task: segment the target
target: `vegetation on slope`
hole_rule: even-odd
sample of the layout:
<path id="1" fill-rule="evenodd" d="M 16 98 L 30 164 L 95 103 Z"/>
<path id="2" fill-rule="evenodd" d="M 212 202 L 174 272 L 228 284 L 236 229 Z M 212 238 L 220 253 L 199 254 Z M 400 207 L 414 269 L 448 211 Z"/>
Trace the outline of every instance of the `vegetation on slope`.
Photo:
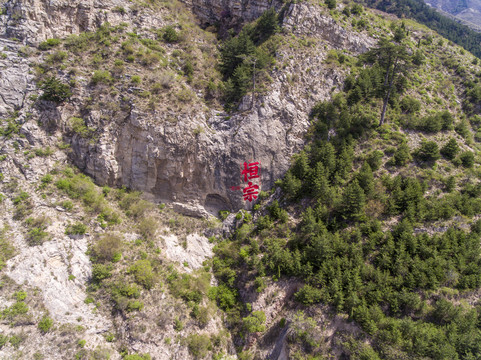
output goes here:
<path id="1" fill-rule="evenodd" d="M 392 13 L 401 18 L 411 18 L 427 26 L 443 36 L 468 50 L 478 57 L 481 57 L 481 33 L 475 31 L 453 19 L 447 17 L 430 7 L 422 0 L 398 0 L 394 1 L 374 0 L 367 0 L 361 2 L 369 7 L 377 9 L 385 12 Z"/>
<path id="2" fill-rule="evenodd" d="M 448 92 L 434 102 L 425 100 L 425 91 L 416 89 L 417 84 L 427 79 L 426 68 L 436 61 L 457 62 L 456 58 L 435 60 L 438 50 L 429 43 L 414 42 L 405 26 L 393 27 L 393 38 L 379 40 L 379 45 L 360 58 L 345 83 L 344 91 L 333 96 L 332 100 L 317 104 L 312 112 L 312 125 L 304 151 L 294 157 L 292 166 L 283 180 L 278 182 L 283 194 L 282 207 L 276 199 L 266 207 L 266 212 L 253 223 L 246 221 L 230 241 L 223 241 L 217 246 L 214 270 L 220 282 L 217 302 L 228 312 L 233 330 L 246 334 L 241 318 L 249 313 L 249 307 L 241 304 L 237 289 L 252 284 L 262 293 L 268 279 L 293 278 L 302 280 L 305 284 L 295 295 L 296 301 L 308 307 L 318 303 L 329 304 L 333 312 L 343 313 L 363 329 L 355 337 L 341 336 L 338 344 L 345 355 L 362 359 L 428 358 L 439 359 L 474 359 L 481 351 L 481 308 L 475 295 L 481 284 L 481 222 L 478 218 L 481 211 L 481 188 L 478 158 L 472 150 L 480 147 L 475 142 L 479 119 L 479 67 L 470 65 L 469 70 L 463 64 L 461 72 L 449 70 L 449 77 L 465 88 L 463 110 L 453 103 L 454 113 L 444 110 L 451 106 Z M 298 324 L 301 316 L 302 329 L 313 328 L 311 337 L 293 328 L 298 358 L 323 358 L 331 352 L 315 334 L 316 320 L 300 314 L 291 324 Z M 396 54 L 401 54 L 404 67 L 391 82 Z M 387 123 L 379 124 L 387 101 Z M 289 214 L 298 214 L 291 221 Z"/>

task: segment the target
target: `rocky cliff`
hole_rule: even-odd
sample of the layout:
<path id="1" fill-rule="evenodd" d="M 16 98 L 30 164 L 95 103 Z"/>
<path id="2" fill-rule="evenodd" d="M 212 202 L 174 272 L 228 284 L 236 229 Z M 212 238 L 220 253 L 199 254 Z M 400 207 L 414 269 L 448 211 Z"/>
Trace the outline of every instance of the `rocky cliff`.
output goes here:
<path id="1" fill-rule="evenodd" d="M 286 210 L 255 211 L 254 221 L 246 211 L 230 214 L 223 225 L 208 213 L 251 208 L 236 188 L 243 184 L 239 169 L 246 160 L 260 162 L 261 190 L 269 190 L 291 165 L 291 157 L 305 146 L 310 126 L 309 114 L 314 105 L 341 89 L 350 69 L 362 70 L 355 57 L 373 47 L 381 36 L 396 28 L 396 20 L 368 11 L 353 16 L 342 3 L 334 10 L 308 2 L 204 0 L 168 1 L 56 1 L 18 0 L 4 2 L 0 17 L 0 116 L 2 120 L 0 151 L 0 359 L 149 359 L 180 359 L 248 357 L 286 359 L 317 343 L 319 354 L 339 358 L 354 353 L 349 344 L 370 342 L 360 327 L 324 304 L 304 308 L 306 316 L 298 311 L 300 305 L 293 300 L 303 281 L 281 276 L 280 267 L 268 273 L 262 262 L 269 258 L 263 252 L 278 240 L 277 256 L 296 231 L 305 202 Z M 453 114 L 461 114 L 466 87 L 459 74 L 475 79 L 479 71 L 478 63 L 457 48 L 428 33 L 422 27 L 406 22 L 409 43 L 429 54 L 409 80 L 406 99 L 396 110 L 406 116 L 377 129 L 371 143 L 359 142 L 352 155 L 356 173 L 359 163 L 372 155 L 380 155 L 376 177 L 416 173 L 417 162 L 402 168 L 386 165 L 400 142 L 413 150 L 429 139 L 444 142 L 454 136 L 466 152 L 474 151 L 480 135 L 470 135 L 469 125 L 461 115 L 447 132 L 427 133 L 401 127 L 401 119 L 412 127 L 421 126 L 414 119 L 437 120 L 426 116 L 447 109 Z M 218 69 L 220 40 L 230 28 L 236 31 L 272 7 L 280 14 L 281 29 L 272 38 L 274 64 L 260 75 L 255 94 L 250 89 L 235 108 L 226 113 L 220 94 L 225 84 Z M 464 183 L 457 166 L 442 160 L 436 170 L 424 169 L 436 202 L 445 176 L 455 174 Z M 377 119 L 379 100 L 374 99 L 358 108 L 370 122 Z M 367 201 L 368 214 L 382 212 L 381 197 Z M 448 227 L 434 222 L 414 231 L 443 232 Z M 246 330 L 255 313 L 266 315 L 261 326 Z M 387 219 L 379 230 L 387 233 L 400 217 Z M 418 103 L 428 104 L 410 118 L 406 113 Z M 344 191 L 341 184 L 331 194 L 338 202 Z M 47 96 L 49 80 L 60 98 Z M 280 188 L 265 201 L 271 204 L 279 196 Z M 468 228 L 460 216 L 451 223 Z M 464 170 L 474 180 L 478 170 Z M 386 188 L 377 181 L 375 193 Z M 470 120 L 478 128 L 480 120 L 473 116 Z M 185 217 L 174 211 L 203 218 Z M 237 228 L 236 237 L 228 238 Z"/>
<path id="2" fill-rule="evenodd" d="M 208 240 L 203 234 L 229 233 L 232 229 L 220 229 L 215 220 L 192 220 L 146 202 L 121 187 L 143 191 L 154 203 L 169 202 L 176 211 L 207 218 L 220 210 L 249 208 L 240 191 L 231 189 L 241 185 L 240 166 L 245 161 L 259 161 L 262 190 L 268 190 L 289 169 L 291 156 L 303 148 L 312 107 L 341 87 L 355 55 L 365 52 L 376 43 L 376 24 L 369 31 L 355 26 L 348 19 L 332 16 L 327 9 L 314 4 L 255 1 L 154 1 L 145 3 L 134 1 L 57 1 L 18 0 L 5 2 L 1 18 L 0 59 L 0 113 L 5 123 L 1 147 L 2 203 L 0 247 L 4 238 L 11 238 L 14 249 L 7 258 L 0 254 L 0 268 L 6 279 L 0 288 L 0 342 L 10 338 L 8 345 L 0 345 L 0 358 L 67 358 L 74 353 L 79 359 L 107 356 L 115 360 L 128 353 L 149 353 L 157 359 L 197 359 L 200 340 L 208 342 L 221 359 L 236 353 L 221 313 L 208 293 L 209 286 L 217 284 L 208 271 L 215 237 Z M 201 28 L 219 23 L 221 27 L 239 29 L 243 22 L 254 20 L 269 6 L 282 12 L 282 30 L 276 37 L 275 63 L 254 95 L 249 92 L 235 109 L 227 114 L 215 96 L 208 96 L 208 83 L 220 84 L 220 75 L 214 66 L 218 61 L 218 43 L 215 35 Z M 241 293 L 242 298 L 268 313 L 268 326 L 274 324 L 283 308 L 283 300 L 292 296 L 297 284 L 273 284 L 266 296 L 247 291 Z M 65 101 L 43 99 L 42 82 L 51 76 L 68 85 L 73 94 Z M 262 354 L 285 356 L 286 332 L 262 339 Z M 183 38 L 177 42 L 163 42 L 164 30 L 171 27 Z M 67 166 L 71 163 L 96 180 L 97 187 Z M 155 283 L 147 283 L 138 269 L 155 274 Z M 28 308 L 27 315 L 14 313 L 23 301 Z M 53 321 L 53 329 L 40 324 L 45 317 Z M 329 328 L 329 332 L 347 327 L 344 323 Z M 271 301 L 279 292 L 284 296 L 281 300 Z M 189 62 L 193 68 L 189 77 L 186 69 Z M 228 218 L 236 224 L 235 214 Z M 345 63 L 337 61 L 341 53 Z"/>
<path id="3" fill-rule="evenodd" d="M 74 100 L 67 104 L 53 107 L 47 104 L 39 104 L 34 111 L 42 121 L 55 122 L 58 129 L 62 129 L 70 117 L 80 114 L 99 129 L 95 143 L 77 136 L 68 140 L 72 145 L 71 161 L 101 184 L 123 186 L 144 191 L 159 200 L 179 203 L 177 207 L 191 213 L 204 214 L 204 208 L 211 211 L 239 209 L 249 205 L 244 202 L 240 192 L 230 188 L 240 185 L 240 167 L 243 162 L 251 160 L 261 162 L 262 190 L 269 190 L 277 178 L 281 177 L 288 167 L 290 157 L 302 147 L 303 136 L 307 128 L 309 111 L 317 101 L 328 98 L 332 89 L 342 83 L 343 70 L 325 63 L 330 48 L 341 48 L 354 55 L 367 50 L 375 41 L 362 34 L 352 34 L 329 16 L 311 5 L 302 3 L 286 5 L 283 14 L 283 29 L 296 39 L 309 38 L 309 46 L 281 45 L 277 53 L 278 68 L 270 74 L 271 80 L 264 92 L 253 97 L 249 95 L 244 98 L 237 111 L 230 114 L 202 107 L 198 90 L 193 102 L 193 111 L 167 109 L 146 111 L 133 102 L 123 111 L 113 114 L 101 108 L 96 111 L 87 110 L 84 101 L 91 91 L 91 83 L 84 81 Z M 164 8 L 137 8 L 121 2 L 97 1 L 76 3 L 59 1 L 54 3 L 13 1 L 6 4 L 4 36 L 17 38 L 26 44 L 34 44 L 51 37 L 62 37 L 83 31 L 94 30 L 107 20 L 112 26 L 124 23 L 138 32 L 170 23 L 161 16 L 168 10 Z M 193 2 L 187 3 L 203 22 L 213 22 L 229 16 L 235 22 L 251 20 L 258 16 L 269 6 L 279 5 L 259 1 L 229 2 Z M 111 120 L 107 123 L 100 118 L 107 116 Z M 117 98 L 110 101 L 121 101 Z"/>
<path id="4" fill-rule="evenodd" d="M 285 2 L 276 0 L 244 0 L 240 1 L 226 0 L 185 0 L 184 2 L 200 20 L 203 26 L 216 25 L 226 28 L 235 28 L 239 29 L 245 22 L 250 22 L 258 18 L 263 12 L 272 7 L 279 11 Z"/>

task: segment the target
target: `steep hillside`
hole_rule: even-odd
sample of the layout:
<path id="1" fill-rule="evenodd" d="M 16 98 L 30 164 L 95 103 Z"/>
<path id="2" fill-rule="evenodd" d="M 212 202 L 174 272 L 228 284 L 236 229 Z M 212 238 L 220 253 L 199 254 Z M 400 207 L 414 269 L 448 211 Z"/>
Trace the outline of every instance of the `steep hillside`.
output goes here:
<path id="1" fill-rule="evenodd" d="M 309 4 L 287 4 L 284 9 L 284 29 L 295 37 L 276 35 L 265 45 L 278 54 L 278 69 L 263 77 L 271 86 L 259 86 L 254 99 L 245 98 L 240 111 L 229 115 L 216 105 L 223 91 L 221 75 L 212 64 L 217 63 L 214 34 L 199 29 L 180 3 L 148 6 L 114 7 L 106 19 L 111 23 L 99 28 L 96 32 L 73 35 L 60 42 L 44 43 L 37 49 L 25 47 L 30 61 L 36 63 L 37 84 L 52 78 L 69 85 L 69 90 L 54 101 L 37 101 L 32 110 L 52 134 L 56 133 L 72 146 L 72 159 L 75 165 L 102 184 L 131 187 L 152 194 L 158 199 L 189 204 L 187 211 L 205 215 L 204 208 L 214 211 L 237 209 L 244 206 L 242 194 L 229 189 L 239 185 L 237 169 L 246 160 L 260 161 L 264 175 L 262 189 L 269 189 L 277 178 L 287 170 L 290 156 L 301 148 L 303 134 L 308 126 L 308 113 L 317 100 L 328 98 L 330 89 L 341 83 L 343 71 L 323 64 L 329 50 L 339 46 L 354 54 L 364 51 L 374 43 L 366 34 L 346 31 L 347 20 L 338 24 L 326 12 L 313 15 Z M 16 24 L 16 34 L 26 43 L 39 41 L 27 32 L 38 20 L 38 16 L 28 15 L 33 9 L 19 5 L 7 10 L 10 25 L 13 10 L 18 8 L 26 12 Z M 73 128 L 72 119 L 81 119 L 92 134 L 86 136 Z M 297 68 L 299 64 L 293 59 L 301 57 L 309 59 L 310 75 Z M 106 12 L 92 6 L 84 17 L 97 19 Z M 60 4 L 53 9 L 39 9 L 41 13 L 49 11 L 57 19 L 65 8 Z M 65 30 L 50 27 L 42 37 L 53 34 L 65 35 Z M 136 22 L 128 19 L 143 17 L 156 20 Z M 315 56 L 307 56 L 310 50 L 318 52 Z M 93 144 L 90 138 L 93 133 L 97 140 Z M 82 19 L 81 24 L 96 22 Z M 308 42 L 298 44 L 298 38 Z"/>
<path id="2" fill-rule="evenodd" d="M 239 302 L 223 306 L 229 317 L 235 343 L 256 358 L 320 359 L 328 357 L 362 359 L 469 359 L 479 356 L 481 335 L 479 306 L 481 278 L 479 172 L 480 69 L 477 59 L 453 47 L 446 47 L 443 39 L 424 33 L 415 23 L 405 22 L 391 25 L 392 34 L 353 61 L 342 91 L 333 94 L 332 100 L 319 102 L 311 112 L 312 123 L 303 151 L 294 157 L 291 167 L 277 189 L 256 207 L 254 218 L 238 222 L 238 229 L 231 239 L 221 242 L 215 250 L 214 271 L 225 291 L 217 297 L 221 306 L 226 293 L 237 298 Z"/>
<path id="3" fill-rule="evenodd" d="M 457 18 L 473 26 L 478 29 L 481 29 L 481 2 L 477 1 L 437 1 L 429 2 L 425 2 L 432 6 L 449 14 L 453 15 Z"/>
<path id="4" fill-rule="evenodd" d="M 0 97 L 1 135 L 0 176 L 0 359 L 208 359 L 425 358 L 467 358 L 479 354 L 478 289 L 481 282 L 479 271 L 479 158 L 481 91 L 478 59 L 420 24 L 362 8 L 359 4 L 261 1 L 55 1 L 5 1 L 1 12 Z M 258 200 L 244 201 L 242 186 L 258 174 Z M 258 162 L 260 172 L 241 174 L 243 163 Z"/>

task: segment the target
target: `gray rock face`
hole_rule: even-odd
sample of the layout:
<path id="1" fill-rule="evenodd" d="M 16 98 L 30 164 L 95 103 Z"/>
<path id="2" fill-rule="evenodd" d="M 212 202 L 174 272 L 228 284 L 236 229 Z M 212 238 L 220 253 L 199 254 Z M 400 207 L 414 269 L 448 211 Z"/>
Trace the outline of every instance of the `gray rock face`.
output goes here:
<path id="1" fill-rule="evenodd" d="M 111 327 L 108 321 L 103 317 L 93 313 L 93 307 L 83 303 L 86 297 L 84 288 L 91 273 L 91 265 L 88 257 L 85 253 L 87 249 L 87 239 L 75 240 L 68 240 L 64 238 L 48 242 L 39 247 L 26 247 L 22 249 L 21 254 L 10 261 L 9 266 L 6 274 L 20 284 L 25 284 L 42 289 L 45 306 L 54 320 L 61 322 L 68 322 L 75 323 L 77 318 L 82 317 L 85 324 L 93 324 L 96 326 L 88 330 L 94 332 L 105 331 Z M 74 276 L 74 280 L 69 279 L 69 273 Z"/>
<path id="2" fill-rule="evenodd" d="M 237 27 L 246 22 L 252 21 L 259 17 L 263 12 L 272 7 L 278 9 L 283 6 L 283 1 L 275 0 L 243 0 L 239 1 L 231 0 L 182 0 L 185 4 L 191 8 L 194 14 L 196 14 L 204 25 L 212 25 L 217 22 L 226 27 Z"/>
<path id="3" fill-rule="evenodd" d="M 143 191 L 160 200 L 183 204 L 179 209 L 185 213 L 207 216 L 206 212 L 215 213 L 222 209 L 231 210 L 251 207 L 252 203 L 244 201 L 241 188 L 246 186 L 241 177 L 241 167 L 244 162 L 260 162 L 260 190 L 269 190 L 289 167 L 291 156 L 302 148 L 304 135 L 309 126 L 308 115 L 315 103 L 329 98 L 333 89 L 340 85 L 344 77 L 342 69 L 326 63 L 327 51 L 333 47 L 345 49 L 353 53 L 363 52 L 372 45 L 373 40 L 367 36 L 350 33 L 316 6 L 303 3 L 284 5 L 283 29 L 297 37 L 309 37 L 310 45 L 281 46 L 276 55 L 277 67 L 269 74 L 272 80 L 264 93 L 255 96 L 247 95 L 232 116 L 200 107 L 194 111 L 174 114 L 175 122 L 165 121 L 165 114 L 139 111 L 134 105 L 108 123 L 102 123 L 100 114 L 91 111 L 88 122 L 96 123 L 103 130 L 95 142 L 75 136 L 71 139 L 71 159 L 77 166 L 102 184 L 125 186 Z M 162 23 L 162 19 L 149 15 L 149 11 L 140 13 L 140 19 L 135 18 L 135 10 L 124 0 L 112 0 L 80 2 L 26 0 L 8 1 L 7 8 L 8 19 L 5 33 L 19 37 L 26 43 L 36 43 L 50 37 L 66 35 L 96 28 L 105 20 L 115 25 L 123 21 L 132 21 L 133 26 L 138 22 L 143 27 Z M 232 21 L 250 21 L 271 6 L 280 7 L 280 2 L 273 1 L 249 0 L 238 2 L 223 0 L 190 0 L 185 3 L 192 7 L 202 21 L 216 21 L 229 12 Z M 70 103 L 56 108 L 39 106 L 36 114 L 43 124 L 52 123 L 60 129 L 73 116 L 81 110 L 78 106 L 81 102 L 74 99 Z M 22 97 L 29 80 L 23 79 L 4 82 L 10 99 L 4 99 L 10 108 L 21 105 Z M 17 93 L 8 89 L 10 82 L 23 84 Z M 123 15 L 112 10 L 119 6 L 127 9 Z M 87 86 L 80 96 L 89 96 Z M 15 72 L 25 77 L 26 69 Z M 20 14 L 12 25 L 16 13 Z M 20 66 L 28 66 L 21 61 Z"/>
<path id="4" fill-rule="evenodd" d="M 149 27 L 159 25 L 159 19 L 154 16 L 138 16 L 136 9 L 131 2 L 123 0 L 54 0 L 50 1 L 36 0 L 8 0 L 5 5 L 6 15 L 0 16 L 4 25 L 0 31 L 0 36 L 19 39 L 24 43 L 36 45 L 49 38 L 62 38 L 72 34 L 77 34 L 84 31 L 93 31 L 106 22 L 115 25 L 125 22 L 132 26 Z"/>
<path id="5" fill-rule="evenodd" d="M 6 117 L 13 112 L 24 107 L 26 101 L 27 91 L 34 89 L 33 79 L 33 75 L 29 74 L 30 67 L 27 59 L 18 56 L 19 45 L 15 42 L 0 38 L 0 48 L 3 49 L 0 59 L 0 117 Z"/>

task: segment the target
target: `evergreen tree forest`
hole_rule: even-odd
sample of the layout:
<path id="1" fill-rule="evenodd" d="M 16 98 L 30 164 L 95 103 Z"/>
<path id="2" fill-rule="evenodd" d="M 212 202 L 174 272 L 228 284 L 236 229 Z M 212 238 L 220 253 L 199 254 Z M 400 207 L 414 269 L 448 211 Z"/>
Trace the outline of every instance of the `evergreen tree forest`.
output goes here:
<path id="1" fill-rule="evenodd" d="M 406 28 L 398 27 L 391 38 L 382 38 L 376 47 L 358 58 L 358 62 L 344 83 L 344 88 L 328 101 L 319 102 L 311 111 L 311 127 L 304 150 L 295 156 L 285 177 L 276 183 L 283 195 L 269 198 L 264 207 L 257 206 L 255 221 L 245 217 L 232 239 L 217 243 L 213 269 L 220 283 L 213 296 L 226 312 L 233 327 L 243 328 L 239 320 L 245 312 L 237 289 L 243 284 L 250 283 L 262 292 L 267 282 L 282 279 L 298 279 L 303 284 L 294 295 L 295 301 L 302 309 L 326 303 L 333 313 L 343 314 L 361 328 L 360 336 L 342 343 L 346 355 L 354 359 L 478 359 L 481 353 L 481 303 L 469 300 L 481 286 L 481 219 L 481 184 L 473 169 L 475 158 L 460 139 L 468 139 L 476 130 L 479 117 L 479 79 L 466 86 L 465 114 L 459 116 L 446 110 L 421 115 L 422 103 L 406 93 L 416 69 L 423 67 L 422 54 L 412 49 L 405 39 Z M 320 343 L 300 336 L 304 359 L 324 359 L 328 354 L 322 352 Z M 449 139 L 443 143 L 427 138 L 416 144 L 411 143 L 405 133 L 414 131 L 425 135 L 442 134 Z M 436 176 L 436 168 L 441 160 L 458 175 Z M 376 143 L 391 144 L 382 150 L 371 148 Z"/>
<path id="2" fill-rule="evenodd" d="M 273 8 L 264 12 L 255 23 L 246 25 L 239 34 L 235 35 L 231 32 L 220 48 L 220 61 L 219 68 L 224 78 L 223 89 L 225 106 L 228 110 L 236 106 L 240 99 L 250 91 L 255 92 L 256 81 L 260 85 L 267 72 L 271 67 L 274 62 L 274 55 L 276 47 L 276 40 L 271 38 L 279 29 L 278 16 Z"/>

